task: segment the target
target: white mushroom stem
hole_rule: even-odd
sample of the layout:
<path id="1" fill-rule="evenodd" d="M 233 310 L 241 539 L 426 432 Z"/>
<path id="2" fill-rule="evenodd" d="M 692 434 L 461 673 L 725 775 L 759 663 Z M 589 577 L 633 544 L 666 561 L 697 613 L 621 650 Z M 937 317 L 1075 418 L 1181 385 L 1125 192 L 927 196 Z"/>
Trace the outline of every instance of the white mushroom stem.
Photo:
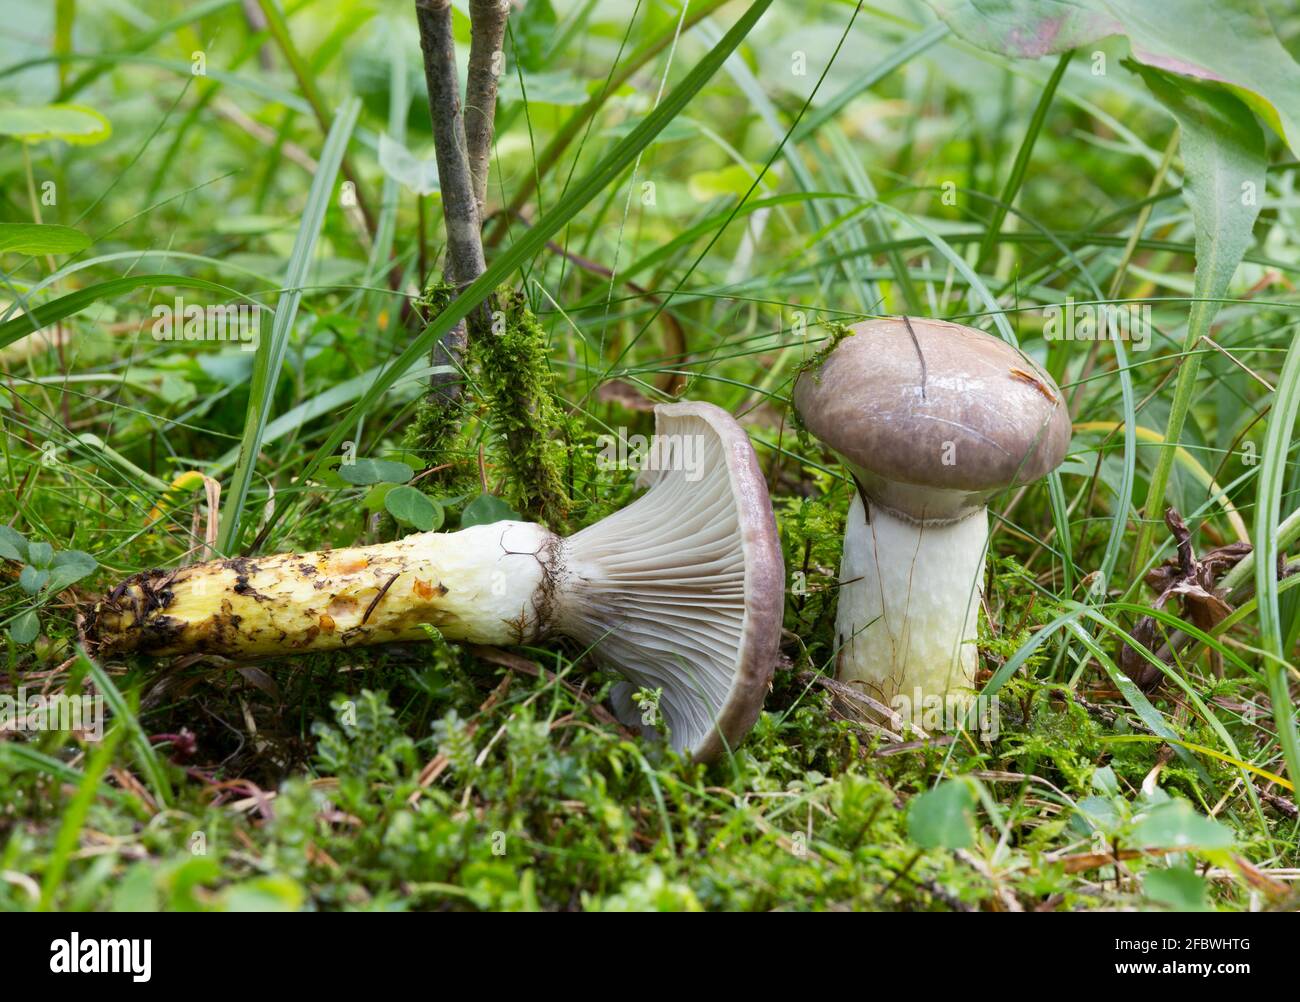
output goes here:
<path id="1" fill-rule="evenodd" d="M 856 495 L 849 510 L 841 570 L 836 634 L 839 679 L 862 686 L 868 694 L 899 711 L 904 718 L 918 723 L 924 711 L 938 705 L 965 708 L 975 690 L 978 616 L 988 538 L 987 512 L 984 507 L 950 522 L 913 522 Z"/>

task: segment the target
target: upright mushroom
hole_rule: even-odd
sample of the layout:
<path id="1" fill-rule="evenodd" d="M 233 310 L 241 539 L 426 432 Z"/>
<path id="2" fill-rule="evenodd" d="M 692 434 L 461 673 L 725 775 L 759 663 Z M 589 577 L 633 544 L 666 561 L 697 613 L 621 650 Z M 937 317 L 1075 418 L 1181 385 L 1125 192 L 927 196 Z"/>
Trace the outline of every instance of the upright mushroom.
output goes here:
<path id="1" fill-rule="evenodd" d="M 571 636 L 632 682 L 615 693 L 615 706 L 625 723 L 639 724 L 631 686 L 663 690 L 658 706 L 675 746 L 704 762 L 739 743 L 758 717 L 776 660 L 783 605 L 783 564 L 767 489 L 746 434 L 727 413 L 710 404 L 687 402 L 657 406 L 654 460 L 638 479 L 649 490 L 624 509 L 565 539 L 536 524 L 506 521 L 445 533 L 423 533 L 368 547 L 212 561 L 172 570 L 150 570 L 124 581 L 88 612 L 86 635 L 99 654 L 133 651 L 154 654 L 209 652 L 236 658 L 271 656 L 425 638 L 424 623 L 436 627 L 446 639 L 488 644 L 533 642 L 553 632 Z"/>
<path id="2" fill-rule="evenodd" d="M 842 457 L 858 486 L 846 527 L 836 628 L 839 678 L 862 686 L 878 700 L 914 714 L 937 697 L 964 703 L 975 690 L 977 624 L 988 535 L 986 503 L 995 492 L 1043 477 L 1062 462 L 1070 439 L 1070 418 L 1057 385 L 1039 366 L 1010 344 L 973 328 L 937 320 L 890 318 L 859 323 L 818 363 L 799 376 L 793 399 L 806 428 Z"/>

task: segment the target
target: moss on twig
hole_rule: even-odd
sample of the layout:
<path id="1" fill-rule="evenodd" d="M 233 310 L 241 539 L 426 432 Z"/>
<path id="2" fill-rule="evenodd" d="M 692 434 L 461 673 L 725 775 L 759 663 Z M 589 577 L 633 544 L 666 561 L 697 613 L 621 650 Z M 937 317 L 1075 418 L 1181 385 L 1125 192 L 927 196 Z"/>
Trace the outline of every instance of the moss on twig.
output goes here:
<path id="1" fill-rule="evenodd" d="M 556 530 L 566 527 L 571 503 L 564 479 L 571 436 L 569 422 L 556 401 L 545 332 L 522 295 L 504 288 L 498 292 L 499 308 L 492 313 L 490 334 L 474 340 L 475 382 L 488 409 L 488 420 L 505 447 L 501 458 L 509 475 L 508 498 L 517 509 Z"/>

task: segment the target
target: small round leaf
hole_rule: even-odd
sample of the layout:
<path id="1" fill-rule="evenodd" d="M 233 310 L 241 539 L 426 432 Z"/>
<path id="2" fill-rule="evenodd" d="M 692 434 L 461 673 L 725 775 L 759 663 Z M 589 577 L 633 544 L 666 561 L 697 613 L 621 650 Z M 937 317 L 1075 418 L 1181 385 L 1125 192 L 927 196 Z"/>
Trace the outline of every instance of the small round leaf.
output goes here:
<path id="1" fill-rule="evenodd" d="M 18 644 L 29 644 L 37 637 L 40 627 L 39 618 L 34 610 L 27 610 L 10 624 L 8 631 L 12 639 Z"/>
<path id="2" fill-rule="evenodd" d="M 341 464 L 338 469 L 338 476 L 351 485 L 364 486 L 380 483 L 406 483 L 412 478 L 414 471 L 406 463 L 362 458 L 352 463 Z"/>
<path id="3" fill-rule="evenodd" d="M 518 520 L 522 517 L 500 498 L 484 493 L 472 501 L 463 509 L 460 520 L 462 528 L 488 524 L 506 520 Z"/>
<path id="4" fill-rule="evenodd" d="M 397 486 L 388 492 L 384 500 L 385 508 L 394 519 L 401 524 L 411 526 L 421 531 L 433 531 L 441 527 L 444 517 L 443 509 L 439 504 L 415 488 L 408 486 Z"/>
<path id="5" fill-rule="evenodd" d="M 25 565 L 20 572 L 19 581 L 21 587 L 28 595 L 35 595 L 46 584 L 50 577 L 50 570 L 39 569 L 30 565 Z"/>

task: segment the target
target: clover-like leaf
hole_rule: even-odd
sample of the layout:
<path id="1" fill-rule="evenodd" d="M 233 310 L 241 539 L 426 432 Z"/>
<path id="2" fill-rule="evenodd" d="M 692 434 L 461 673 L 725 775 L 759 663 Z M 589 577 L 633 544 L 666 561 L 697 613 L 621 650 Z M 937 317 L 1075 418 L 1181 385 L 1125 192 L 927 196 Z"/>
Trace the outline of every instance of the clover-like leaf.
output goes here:
<path id="1" fill-rule="evenodd" d="M 48 586 L 51 592 L 57 593 L 93 573 L 99 566 L 93 555 L 79 550 L 70 550 L 57 553 L 53 559 Z"/>
<path id="2" fill-rule="evenodd" d="M 358 486 L 364 486 L 380 483 L 405 483 L 411 479 L 414 474 L 413 469 L 405 463 L 364 458 L 351 463 L 340 464 L 337 475 L 346 483 Z"/>
<path id="3" fill-rule="evenodd" d="M 421 531 L 434 531 L 443 525 L 444 515 L 442 506 L 414 487 L 404 485 L 395 487 L 386 494 L 384 504 L 387 511 L 398 523 L 411 526 Z"/>
<path id="4" fill-rule="evenodd" d="M 18 644 L 28 644 L 35 640 L 39 633 L 40 627 L 39 617 L 34 610 L 28 610 L 11 622 L 8 628 L 9 635 Z"/>
<path id="5" fill-rule="evenodd" d="M 509 504 L 499 498 L 484 492 L 472 501 L 463 509 L 460 520 L 462 528 L 488 524 L 508 520 L 518 520 L 522 517 L 511 508 Z"/>
<path id="6" fill-rule="evenodd" d="M 907 815 L 908 834 L 915 843 L 924 848 L 958 849 L 974 845 L 973 823 L 974 794 L 968 781 L 961 779 L 943 781 L 933 789 L 914 798 L 910 803 Z"/>
<path id="7" fill-rule="evenodd" d="M 28 564 L 22 568 L 19 578 L 19 584 L 28 595 L 35 595 L 46 584 L 50 577 L 50 570 L 38 568 Z"/>
<path id="8" fill-rule="evenodd" d="M 28 543 L 23 535 L 10 527 L 0 525 L 0 558 L 16 561 L 26 561 L 28 557 Z"/>

